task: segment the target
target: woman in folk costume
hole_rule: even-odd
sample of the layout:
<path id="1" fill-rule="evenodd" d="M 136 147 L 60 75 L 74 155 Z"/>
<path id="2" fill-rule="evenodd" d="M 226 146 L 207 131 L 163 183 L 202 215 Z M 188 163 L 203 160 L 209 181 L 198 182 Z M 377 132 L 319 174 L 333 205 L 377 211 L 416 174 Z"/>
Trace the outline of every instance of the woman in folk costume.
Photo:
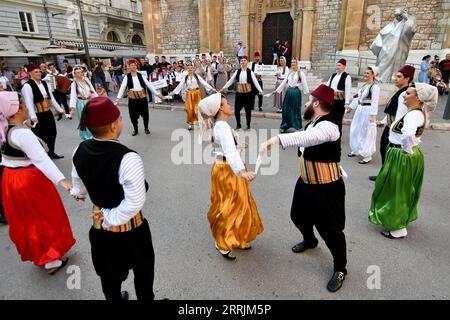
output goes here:
<path id="1" fill-rule="evenodd" d="M 422 186 L 424 171 L 424 157 L 420 145 L 426 122 L 425 110 L 437 106 L 438 94 L 437 89 L 429 84 L 421 83 L 413 83 L 406 91 L 404 98 L 404 103 L 408 110 L 406 114 L 394 122 L 390 127 L 389 142 L 385 161 L 377 177 L 371 203 L 369 214 L 369 221 L 375 224 L 381 225 L 387 229 L 381 234 L 391 239 L 404 238 L 407 234 L 407 225 L 418 218 L 417 208 Z"/>
<path id="2" fill-rule="evenodd" d="M 71 184 L 64 176 L 47 155 L 45 143 L 23 124 L 28 119 L 28 110 L 23 99 L 18 97 L 17 92 L 0 94 L 0 139 L 2 146 L 2 165 L 4 169 L 1 181 L 1 199 L 9 226 L 9 235 L 23 261 L 32 261 L 35 265 L 43 267 L 52 275 L 67 263 L 68 259 L 63 257 L 75 243 L 69 221 L 61 199 L 53 183 L 59 185 L 69 192 L 71 188 Z"/>
<path id="3" fill-rule="evenodd" d="M 298 130 L 302 128 L 301 114 L 302 98 L 302 92 L 300 88 L 302 87 L 304 95 L 309 93 L 308 84 L 307 86 L 306 77 L 303 72 L 298 69 L 298 59 L 293 59 L 291 63 L 291 70 L 286 78 L 278 87 L 274 92 L 280 94 L 287 88 L 282 107 L 282 121 L 280 126 L 280 130 L 282 133 L 291 128 Z"/>
<path id="4" fill-rule="evenodd" d="M 357 96 L 355 97 L 347 110 L 347 114 L 356 108 L 356 111 L 351 124 L 350 131 L 350 141 L 351 153 L 347 154 L 350 158 L 359 155 L 364 158 L 358 163 L 363 164 L 367 164 L 372 160 L 372 156 L 376 150 L 376 141 L 377 135 L 376 118 L 379 106 L 380 89 L 375 80 L 378 72 L 377 67 L 373 66 L 366 70 L 364 78 L 366 82 L 359 90 Z"/>
<path id="5" fill-rule="evenodd" d="M 98 96 L 98 95 L 92 84 L 86 76 L 85 78 L 84 69 L 82 66 L 75 66 L 73 71 L 74 79 L 71 87 L 69 108 L 70 108 L 72 114 L 76 112 L 78 123 L 80 122 L 82 112 L 90 99 Z M 92 138 L 92 133 L 88 130 L 79 130 L 80 139 L 84 140 Z"/>
<path id="6" fill-rule="evenodd" d="M 277 89 L 287 77 L 289 74 L 289 69 L 286 64 L 286 60 L 283 56 L 279 58 L 280 63 L 276 76 L 277 80 L 276 82 L 275 89 Z M 283 88 L 285 89 L 280 93 L 276 92 L 274 94 L 274 100 L 273 105 L 276 110 L 277 114 L 282 112 L 282 107 L 283 103 L 286 93 L 287 88 Z"/>
<path id="7" fill-rule="evenodd" d="M 189 65 L 188 70 L 188 75 L 184 77 L 177 87 L 168 95 L 172 96 L 180 93 L 182 89 L 186 90 L 185 106 L 186 110 L 188 127 L 189 131 L 193 129 L 193 125 L 197 124 L 198 118 L 197 114 L 198 110 L 198 105 L 201 99 L 201 93 L 200 88 L 202 87 L 209 91 L 215 91 L 215 89 L 211 86 L 200 76 L 195 73 L 193 67 Z"/>
<path id="8" fill-rule="evenodd" d="M 154 71 L 149 75 L 149 81 L 152 83 L 163 79 L 163 78 L 158 67 L 156 67 L 152 70 Z M 152 92 L 153 96 L 153 100 L 155 104 L 160 104 L 162 101 L 163 100 L 159 97 L 162 96 L 162 92 L 161 89 L 157 89 L 156 91 L 157 95 L 156 94 Z"/>
<path id="9" fill-rule="evenodd" d="M 212 140 L 216 159 L 211 172 L 211 204 L 208 214 L 212 234 L 215 239 L 215 246 L 224 258 L 232 260 L 237 258 L 231 253 L 234 248 L 247 250 L 251 248 L 250 244 L 264 229 L 255 203 L 249 188 L 249 181 L 255 180 L 256 174 L 247 170 L 240 156 L 237 146 L 237 138 L 227 121 L 234 113 L 223 94 L 217 93 L 202 100 L 199 105 L 200 119 L 214 122 Z"/>
<path id="10" fill-rule="evenodd" d="M 219 63 L 217 67 L 217 73 L 218 71 L 216 85 L 216 89 L 220 89 L 221 88 L 225 85 L 228 80 L 228 73 L 231 69 L 231 67 L 225 62 L 225 58 L 221 57 L 218 58 Z"/>

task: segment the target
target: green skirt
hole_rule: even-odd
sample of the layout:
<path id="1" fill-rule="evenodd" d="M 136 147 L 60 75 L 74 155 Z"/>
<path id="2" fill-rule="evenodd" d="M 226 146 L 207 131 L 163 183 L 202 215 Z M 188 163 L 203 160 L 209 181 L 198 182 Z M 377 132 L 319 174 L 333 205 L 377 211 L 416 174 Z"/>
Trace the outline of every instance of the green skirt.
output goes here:
<path id="1" fill-rule="evenodd" d="M 422 149 L 418 146 L 414 146 L 412 154 L 408 154 L 399 148 L 389 147 L 386 156 L 386 160 L 377 177 L 375 185 L 375 189 L 372 195 L 371 205 L 369 213 L 369 222 L 383 226 L 390 231 L 398 230 L 406 227 L 411 222 L 416 220 L 418 216 L 417 210 L 417 206 L 420 196 L 423 181 L 424 171 L 424 159 Z"/>
<path id="2" fill-rule="evenodd" d="M 282 109 L 282 122 L 280 126 L 280 130 L 287 130 L 291 128 L 298 130 L 302 129 L 301 110 L 301 105 L 302 95 L 301 91 L 297 88 L 288 88 L 283 102 Z"/>

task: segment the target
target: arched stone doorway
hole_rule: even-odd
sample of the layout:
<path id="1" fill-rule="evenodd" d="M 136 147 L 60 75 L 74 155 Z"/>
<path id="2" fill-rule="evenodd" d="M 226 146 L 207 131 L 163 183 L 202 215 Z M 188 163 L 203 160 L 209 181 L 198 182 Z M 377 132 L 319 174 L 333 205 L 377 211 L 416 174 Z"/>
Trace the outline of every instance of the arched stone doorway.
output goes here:
<path id="1" fill-rule="evenodd" d="M 266 18 L 263 24 L 262 33 L 263 31 L 262 58 L 264 64 L 271 64 L 273 60 L 272 47 L 276 40 L 279 39 L 283 45 L 285 41 L 288 41 L 290 46 L 292 46 L 293 28 L 293 21 L 289 13 L 271 13 L 267 14 Z"/>
<path id="2" fill-rule="evenodd" d="M 273 14 L 289 14 L 292 20 L 292 57 L 297 57 L 304 61 L 311 61 L 312 36 L 314 21 L 315 0 L 241 0 L 240 17 L 240 32 L 242 41 L 247 45 L 247 51 L 250 56 L 256 51 L 264 53 L 267 49 L 266 43 L 263 44 L 264 27 L 264 23 L 268 15 Z"/>

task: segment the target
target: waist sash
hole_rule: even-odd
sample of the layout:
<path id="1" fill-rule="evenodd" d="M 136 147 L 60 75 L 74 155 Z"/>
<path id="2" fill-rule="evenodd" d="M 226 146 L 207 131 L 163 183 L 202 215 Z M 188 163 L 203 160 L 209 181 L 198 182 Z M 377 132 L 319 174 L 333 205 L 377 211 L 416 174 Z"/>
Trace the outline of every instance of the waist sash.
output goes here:
<path id="1" fill-rule="evenodd" d="M 36 113 L 40 113 L 47 112 L 49 110 L 49 106 L 48 99 L 46 98 L 44 98 L 44 100 L 40 102 L 35 103 L 34 108 Z"/>
<path id="2" fill-rule="evenodd" d="M 102 227 L 102 222 L 94 218 L 93 219 L 93 227 L 96 229 L 103 230 L 111 232 L 119 233 L 120 232 L 127 232 L 137 228 L 143 223 L 144 219 L 142 212 L 138 212 L 135 216 L 126 223 L 119 226 L 115 226 L 104 229 Z M 99 207 L 94 205 L 93 209 L 93 213 L 97 212 L 101 212 Z"/>
<path id="3" fill-rule="evenodd" d="M 314 162 L 305 160 L 303 156 L 300 159 L 300 176 L 305 184 L 326 184 L 334 182 L 339 180 L 342 176 L 339 162 Z"/>

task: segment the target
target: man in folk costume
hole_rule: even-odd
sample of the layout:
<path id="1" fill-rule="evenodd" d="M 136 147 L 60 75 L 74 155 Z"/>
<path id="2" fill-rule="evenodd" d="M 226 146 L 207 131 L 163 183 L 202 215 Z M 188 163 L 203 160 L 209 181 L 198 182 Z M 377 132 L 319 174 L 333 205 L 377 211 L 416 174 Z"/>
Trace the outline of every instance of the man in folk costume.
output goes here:
<path id="1" fill-rule="evenodd" d="M 260 153 L 264 153 L 275 144 L 281 144 L 282 148 L 293 147 L 305 147 L 304 152 L 300 159 L 300 175 L 295 188 L 291 211 L 291 219 L 303 235 L 303 241 L 291 248 L 294 253 L 300 253 L 318 246 L 318 241 L 314 234 L 314 225 L 332 253 L 334 264 L 334 273 L 327 286 L 328 291 L 334 292 L 340 289 L 347 273 L 346 266 L 346 242 L 344 233 L 345 219 L 345 187 L 340 170 L 341 150 L 340 142 L 341 138 L 338 122 L 331 113 L 334 95 L 334 91 L 329 87 L 323 84 L 311 93 L 304 116 L 305 120 L 311 120 L 304 131 L 278 135 L 265 142 L 260 149 Z"/>
<path id="2" fill-rule="evenodd" d="M 250 130 L 251 118 L 251 112 L 253 107 L 254 99 L 254 92 L 257 91 L 260 95 L 264 94 L 263 90 L 259 84 L 255 74 L 252 70 L 248 68 L 248 56 L 243 56 L 240 60 L 241 68 L 234 73 L 229 80 L 225 85 L 219 92 L 223 92 L 226 88 L 228 88 L 236 82 L 236 87 L 235 110 L 235 114 L 237 125 L 236 129 L 240 129 L 241 125 L 240 112 L 244 107 L 246 115 L 247 130 Z"/>
<path id="3" fill-rule="evenodd" d="M 380 122 L 384 125 L 384 129 L 381 137 L 380 144 L 380 152 L 382 160 L 382 164 L 384 164 L 386 156 L 387 147 L 389 143 L 389 134 L 391 126 L 395 121 L 405 115 L 407 109 L 405 105 L 403 104 L 404 100 L 404 95 L 410 84 L 414 79 L 415 72 L 415 68 L 411 66 L 407 65 L 398 71 L 394 78 L 394 83 L 398 90 L 392 97 L 386 106 L 384 112 L 386 115 L 384 119 Z M 376 181 L 377 176 L 371 176 L 368 178 L 372 181 Z"/>
<path id="4" fill-rule="evenodd" d="M 254 56 L 254 60 L 251 64 L 251 67 L 250 67 L 253 72 L 255 72 L 256 65 L 260 65 L 264 64 L 260 61 L 260 56 L 259 52 L 255 52 Z M 253 110 L 254 108 L 254 104 L 256 96 L 258 96 L 258 105 L 259 111 L 262 111 L 263 97 L 261 94 L 260 96 L 256 90 L 254 93 L 253 105 L 252 103 Z M 262 90 L 263 88 L 263 83 L 261 75 L 255 73 L 256 77 L 257 80 L 261 88 Z"/>
<path id="5" fill-rule="evenodd" d="M 340 59 L 336 66 L 336 72 L 331 76 L 326 84 L 334 90 L 334 96 L 333 107 L 331 112 L 331 116 L 336 120 L 340 130 L 342 133 L 342 121 L 346 110 L 349 106 L 352 98 L 351 92 L 352 80 L 350 76 L 345 71 L 347 63 L 345 59 Z"/>
<path id="6" fill-rule="evenodd" d="M 55 144 L 57 133 L 56 125 L 53 113 L 50 108 L 51 103 L 59 114 L 63 114 L 63 110 L 56 101 L 52 93 L 49 89 L 46 82 L 41 80 L 41 72 L 38 66 L 33 64 L 26 67 L 29 74 L 30 78 L 24 85 L 21 92 L 29 111 L 29 117 L 31 120 L 33 127 L 32 129 L 34 133 L 46 143 L 49 149 L 48 154 L 51 159 L 60 159 L 64 157 L 55 153 Z"/>
<path id="7" fill-rule="evenodd" d="M 133 127 L 133 131 L 132 136 L 136 136 L 138 133 L 138 120 L 141 115 L 144 123 L 144 129 L 146 134 L 150 134 L 149 127 L 149 120 L 148 99 L 146 93 L 146 87 L 162 100 L 162 95 L 157 92 L 149 81 L 142 74 L 138 72 L 138 65 L 136 60 L 132 59 L 127 62 L 131 72 L 125 76 L 116 99 L 117 104 L 128 88 L 128 102 L 129 114 Z"/>
<path id="8" fill-rule="evenodd" d="M 154 254 L 149 225 L 142 213 L 145 201 L 147 187 L 143 163 L 141 157 L 135 152 L 118 142 L 123 126 L 119 109 L 106 97 L 97 97 L 90 100 L 83 112 L 81 126 L 86 126 L 93 134 L 94 138 L 82 142 L 74 152 L 72 174 L 73 187 L 72 194 L 77 200 L 85 199 L 88 193 L 94 205 L 92 213 L 93 219 L 93 225 L 89 233 L 92 258 L 95 270 L 101 279 L 103 293 L 107 300 L 118 300 L 129 299 L 126 291 L 121 292 L 121 283 L 126 280 L 130 269 L 133 269 L 136 294 L 138 299 L 154 299 L 153 285 L 154 275 Z"/>

